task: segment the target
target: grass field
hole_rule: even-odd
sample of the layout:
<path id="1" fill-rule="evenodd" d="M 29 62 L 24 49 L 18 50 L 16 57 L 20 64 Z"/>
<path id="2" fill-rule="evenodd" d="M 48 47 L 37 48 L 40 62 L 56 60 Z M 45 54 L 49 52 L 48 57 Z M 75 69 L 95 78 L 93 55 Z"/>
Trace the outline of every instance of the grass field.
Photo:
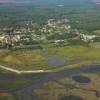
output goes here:
<path id="1" fill-rule="evenodd" d="M 73 46 L 73 45 L 71 46 L 60 47 L 44 48 L 44 50 L 38 50 L 40 49 L 33 50 L 19 51 L 21 50 L 13 51 L 8 51 L 0 52 L 0 65 L 5 64 L 5 66 L 7 66 L 18 69 L 23 70 L 23 69 L 26 70 L 37 70 L 46 69 L 50 69 L 58 67 L 61 67 L 72 64 L 78 64 L 78 63 L 87 61 L 91 62 L 91 64 L 94 62 L 99 63 L 100 61 L 100 49 L 98 45 L 98 48 L 92 47 L 81 46 L 79 45 Z M 58 64 L 59 61 L 62 64 Z M 53 62 L 54 61 L 56 62 Z"/>

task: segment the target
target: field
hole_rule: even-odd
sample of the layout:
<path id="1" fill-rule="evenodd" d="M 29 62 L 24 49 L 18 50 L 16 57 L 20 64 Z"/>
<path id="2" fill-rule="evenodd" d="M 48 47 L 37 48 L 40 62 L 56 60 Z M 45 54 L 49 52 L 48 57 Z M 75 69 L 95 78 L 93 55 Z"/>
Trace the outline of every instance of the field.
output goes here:
<path id="1" fill-rule="evenodd" d="M 71 46 L 58 47 L 46 48 L 42 49 L 44 50 L 39 49 L 33 50 L 25 50 L 9 51 L 4 51 L 0 52 L 0 64 L 3 65 L 16 69 L 21 70 L 39 70 L 52 69 L 65 66 L 73 64 L 77 64 L 81 62 L 83 63 L 87 62 L 91 62 L 91 64 L 95 63 L 99 64 L 100 58 L 100 49 L 98 45 L 97 48 L 93 46 L 89 47 L 77 45 L 76 46 L 72 45 Z"/>

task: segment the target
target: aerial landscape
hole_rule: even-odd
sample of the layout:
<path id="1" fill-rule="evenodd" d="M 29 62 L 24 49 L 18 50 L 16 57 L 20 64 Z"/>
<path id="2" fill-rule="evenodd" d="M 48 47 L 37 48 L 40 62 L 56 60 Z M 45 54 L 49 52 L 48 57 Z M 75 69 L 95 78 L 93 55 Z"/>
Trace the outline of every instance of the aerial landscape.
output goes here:
<path id="1" fill-rule="evenodd" d="M 0 100 L 100 100 L 100 0 L 0 0 Z"/>

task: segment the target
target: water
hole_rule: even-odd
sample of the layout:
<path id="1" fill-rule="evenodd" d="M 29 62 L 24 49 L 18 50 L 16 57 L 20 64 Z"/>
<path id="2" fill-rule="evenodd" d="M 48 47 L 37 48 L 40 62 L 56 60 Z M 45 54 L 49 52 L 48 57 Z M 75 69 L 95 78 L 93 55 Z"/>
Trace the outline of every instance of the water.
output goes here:
<path id="1" fill-rule="evenodd" d="M 72 79 L 77 82 L 82 83 L 90 83 L 91 81 L 91 79 L 87 77 L 83 76 L 79 75 L 81 76 L 73 76 Z"/>

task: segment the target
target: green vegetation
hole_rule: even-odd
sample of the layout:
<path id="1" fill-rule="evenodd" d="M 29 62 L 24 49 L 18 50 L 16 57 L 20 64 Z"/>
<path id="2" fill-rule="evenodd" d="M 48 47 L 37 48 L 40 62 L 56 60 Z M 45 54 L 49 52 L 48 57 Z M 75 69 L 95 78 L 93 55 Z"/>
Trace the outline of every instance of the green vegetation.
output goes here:
<path id="1" fill-rule="evenodd" d="M 37 97 L 42 99 L 40 100 L 48 100 L 46 99 L 50 100 L 52 99 L 53 100 L 63 100 L 63 99 L 59 99 L 65 96 L 79 96 L 79 97 L 84 99 L 82 100 L 96 100 L 99 98 L 96 96 L 96 92 L 95 91 L 99 91 L 100 87 L 99 83 L 100 81 L 100 79 L 98 75 L 90 73 L 83 73 L 81 74 L 91 79 L 95 79 L 91 82 L 86 84 L 83 84 L 79 83 L 68 77 L 67 77 L 60 79 L 52 81 L 50 81 L 44 84 L 43 85 L 41 88 L 42 89 L 38 89 L 33 92 L 33 96 L 37 96 Z M 69 100 L 75 100 L 75 98 L 71 99 L 69 97 Z M 67 100 L 65 98 L 64 100 Z M 94 91 L 92 91 L 93 89 Z M 81 100 L 80 98 L 79 100 Z"/>
<path id="2" fill-rule="evenodd" d="M 69 19 L 71 24 L 74 27 L 72 28 L 76 28 L 89 31 L 93 31 L 99 29 L 100 25 L 100 18 L 99 20 L 100 16 L 100 12 L 99 11 L 100 9 L 94 5 L 89 6 L 85 6 L 85 5 L 80 7 L 80 6 L 76 5 L 78 6 L 66 6 L 62 7 L 52 6 L 53 7 L 47 6 L 49 7 L 35 6 L 29 5 L 25 6 L 24 4 L 24 6 L 14 7 L 13 5 L 11 6 L 7 5 L 3 6 L 5 5 L 1 6 L 0 7 L 0 26 L 3 27 L 11 27 L 15 28 L 19 26 L 22 27 L 25 25 L 24 21 L 31 21 L 35 22 L 39 24 L 38 27 L 44 24 L 49 19 L 56 19 L 67 18 Z"/>
<path id="3" fill-rule="evenodd" d="M 55 72 L 58 72 L 57 75 L 62 73 L 66 67 L 67 68 L 74 69 L 81 66 L 83 64 L 85 65 L 100 64 L 100 8 L 93 4 L 89 4 L 83 6 L 75 5 L 66 6 L 52 5 L 44 6 L 23 5 L 6 5 L 0 4 L 0 65 L 4 65 L 6 67 L 15 69 L 21 71 L 28 71 L 51 70 Z M 89 73 L 81 73 L 81 75 L 85 76 L 92 80 L 89 84 L 82 84 L 77 82 L 70 77 L 66 77 L 61 79 L 50 81 L 46 83 L 39 89 L 33 90 L 33 96 L 37 96 L 43 100 L 60 100 L 61 97 L 73 95 L 79 96 L 87 100 L 97 100 L 98 96 L 97 91 L 100 90 L 100 79 L 97 74 Z M 5 70 L 0 68 L 0 73 L 8 74 L 8 78 L 11 73 L 11 78 L 6 79 L 3 75 L 0 80 L 0 88 L 8 90 L 12 90 L 21 89 L 21 87 L 27 86 L 31 84 L 35 80 L 40 78 L 46 75 L 48 73 L 24 74 L 15 74 Z M 0 100 L 12 100 L 14 99 L 12 95 L 5 93 L 0 93 Z M 100 98 L 100 91 L 99 95 Z"/>
<path id="4" fill-rule="evenodd" d="M 15 98 L 11 95 L 13 94 L 7 93 L 0 93 L 0 100 L 15 100 Z"/>
<path id="5" fill-rule="evenodd" d="M 40 78 L 44 76 L 45 75 L 47 75 L 43 73 L 39 73 L 37 74 L 30 74 L 28 78 L 24 78 L 19 75 L 20 76 L 16 75 L 18 76 L 14 76 L 16 78 L 9 80 L 11 79 L 7 80 L 8 79 L 4 80 L 6 79 L 2 80 L 1 78 L 0 83 L 0 87 L 7 90 L 13 90 L 20 89 L 22 87 L 26 86 L 35 80 Z M 24 77 L 27 77 L 27 75 L 25 76 L 24 74 Z M 13 74 L 11 75 L 13 76 Z M 8 73 L 8 75 L 9 75 L 9 74 Z"/>
<path id="6" fill-rule="evenodd" d="M 13 68 L 23 70 L 23 69 L 25 70 L 29 69 L 27 70 L 35 70 L 40 69 L 38 70 L 45 69 L 51 69 L 56 67 L 58 66 L 49 65 L 48 61 L 51 56 L 52 60 L 55 55 L 59 58 L 64 60 L 64 61 L 63 65 L 60 66 L 66 66 L 72 64 L 77 64 L 81 62 L 90 61 L 91 63 L 95 62 L 99 63 L 100 59 L 100 48 L 92 47 L 92 46 L 90 47 L 78 45 L 69 45 L 71 46 L 58 47 L 60 46 L 56 47 L 48 47 L 50 48 L 46 47 L 42 49 L 44 50 L 39 49 L 33 50 L 25 50 L 27 51 L 23 50 L 11 51 L 1 52 L 0 55 L 0 63 L 10 67 Z"/>

